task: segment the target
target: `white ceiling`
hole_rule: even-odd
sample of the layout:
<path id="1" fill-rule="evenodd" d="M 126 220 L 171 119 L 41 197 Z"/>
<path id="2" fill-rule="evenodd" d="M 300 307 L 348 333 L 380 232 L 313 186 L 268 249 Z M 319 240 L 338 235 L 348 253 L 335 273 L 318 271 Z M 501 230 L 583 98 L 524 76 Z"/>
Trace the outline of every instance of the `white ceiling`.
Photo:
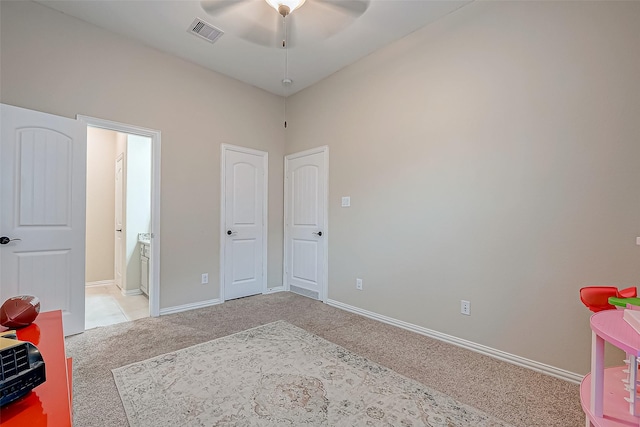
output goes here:
<path id="1" fill-rule="evenodd" d="M 179 0 L 91 1 L 87 0 L 61 1 L 43 0 L 39 3 L 116 33 L 130 37 L 150 46 L 278 95 L 287 96 L 313 84 L 374 51 L 468 4 L 471 0 L 450 0 L 442 1 L 420 0 L 309 0 L 287 18 L 289 46 L 286 50 L 282 48 L 283 18 L 263 0 Z M 212 44 L 189 33 L 188 29 L 196 17 L 224 31 L 224 35 Z M 285 60 L 288 68 L 287 76 L 294 83 L 286 87 L 281 83 L 285 75 Z"/>

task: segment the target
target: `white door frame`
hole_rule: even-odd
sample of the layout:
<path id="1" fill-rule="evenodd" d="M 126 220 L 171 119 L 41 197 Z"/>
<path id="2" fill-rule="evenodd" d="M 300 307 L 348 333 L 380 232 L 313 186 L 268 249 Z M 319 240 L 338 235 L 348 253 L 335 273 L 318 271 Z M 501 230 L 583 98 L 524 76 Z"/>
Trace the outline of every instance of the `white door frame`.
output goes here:
<path id="1" fill-rule="evenodd" d="M 221 183 L 220 220 L 220 257 L 219 272 L 220 270 L 219 298 L 221 302 L 225 302 L 225 264 L 226 222 L 226 199 L 225 195 L 226 189 L 226 153 L 229 151 L 234 151 L 259 156 L 263 158 L 264 172 L 264 189 L 263 206 L 262 210 L 263 214 L 263 246 L 262 250 L 263 268 L 263 281 L 262 294 L 266 293 L 268 288 L 267 279 L 267 251 L 268 243 L 267 239 L 268 223 L 268 153 L 266 152 L 229 144 L 221 144 Z"/>
<path id="2" fill-rule="evenodd" d="M 151 317 L 158 317 L 160 313 L 160 295 L 160 187 L 161 143 L 161 133 L 160 131 L 98 118 L 88 116 L 78 115 L 77 119 L 88 126 L 119 132 L 147 137 L 151 139 L 152 149 L 151 205 L 151 245 L 149 281 L 149 313 Z"/>
<path id="3" fill-rule="evenodd" d="M 288 221 L 289 203 L 289 190 L 286 181 L 288 179 L 289 167 L 289 160 L 297 158 L 319 153 L 323 153 L 325 170 L 324 171 L 325 179 L 324 186 L 325 190 L 323 195 L 321 195 L 324 201 L 324 221 L 323 228 L 324 232 L 323 239 L 320 239 L 321 249 L 324 253 L 324 264 L 322 267 L 324 280 L 320 288 L 320 299 L 323 303 L 327 303 L 328 293 L 328 239 L 329 235 L 328 224 L 328 195 L 329 189 L 328 185 L 329 171 L 329 146 L 319 147 L 291 154 L 285 156 L 284 175 L 285 180 L 284 191 L 284 236 L 283 245 L 284 249 L 283 268 L 283 283 L 286 291 L 290 291 L 290 284 L 287 276 L 289 255 L 287 247 L 288 231 L 287 225 Z"/>

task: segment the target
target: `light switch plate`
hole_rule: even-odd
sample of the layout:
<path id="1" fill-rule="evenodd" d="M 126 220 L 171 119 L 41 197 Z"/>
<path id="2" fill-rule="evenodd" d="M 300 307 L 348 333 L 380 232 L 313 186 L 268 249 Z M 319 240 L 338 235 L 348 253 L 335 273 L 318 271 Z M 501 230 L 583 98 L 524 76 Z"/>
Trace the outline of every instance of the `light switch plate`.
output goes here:
<path id="1" fill-rule="evenodd" d="M 636 245 L 640 246 L 640 237 L 636 237 Z"/>
<path id="2" fill-rule="evenodd" d="M 344 207 L 350 207 L 350 197 L 348 196 L 344 196 L 343 198 L 342 196 L 341 206 Z"/>

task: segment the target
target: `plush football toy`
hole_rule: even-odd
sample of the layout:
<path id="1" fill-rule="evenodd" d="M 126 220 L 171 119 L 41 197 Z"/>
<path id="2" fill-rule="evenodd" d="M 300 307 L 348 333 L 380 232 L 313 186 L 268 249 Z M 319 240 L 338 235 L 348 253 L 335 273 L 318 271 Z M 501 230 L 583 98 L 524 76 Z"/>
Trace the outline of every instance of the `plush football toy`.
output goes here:
<path id="1" fill-rule="evenodd" d="M 35 320 L 40 311 L 40 301 L 36 296 L 23 295 L 9 298 L 0 307 L 0 325 L 10 328 L 19 328 L 28 326 Z"/>

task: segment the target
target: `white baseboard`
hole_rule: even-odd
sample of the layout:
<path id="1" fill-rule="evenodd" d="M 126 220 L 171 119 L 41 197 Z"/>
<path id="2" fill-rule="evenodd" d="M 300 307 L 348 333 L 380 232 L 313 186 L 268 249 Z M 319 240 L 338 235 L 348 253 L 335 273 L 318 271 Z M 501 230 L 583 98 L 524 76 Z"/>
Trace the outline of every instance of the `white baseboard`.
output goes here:
<path id="1" fill-rule="evenodd" d="M 140 295 L 142 294 L 142 292 L 139 288 L 137 289 L 130 290 L 120 289 L 123 296 L 127 296 Z"/>
<path id="2" fill-rule="evenodd" d="M 160 309 L 160 316 L 164 315 L 173 314 L 190 310 L 216 305 L 223 302 L 219 299 L 211 299 L 213 300 L 199 301 L 201 302 L 192 303 Z"/>
<path id="3" fill-rule="evenodd" d="M 114 280 L 103 280 L 101 281 L 85 282 L 85 286 L 88 287 L 95 286 L 110 285 L 114 284 Z"/>
<path id="4" fill-rule="evenodd" d="M 334 300 L 328 299 L 326 304 L 354 313 L 417 333 L 445 342 L 510 363 L 520 366 L 570 382 L 579 384 L 584 376 L 575 373 L 538 362 L 492 348 L 453 336 L 439 332 L 406 322 L 369 311 Z"/>
<path id="5" fill-rule="evenodd" d="M 160 309 L 160 315 L 174 314 L 177 313 L 190 310 L 216 305 L 223 303 L 224 301 L 217 299 L 211 299 L 213 300 L 199 301 L 201 302 L 192 303 Z M 280 286 L 273 288 L 268 289 L 263 293 L 266 294 L 280 292 L 285 291 L 284 286 Z"/>

